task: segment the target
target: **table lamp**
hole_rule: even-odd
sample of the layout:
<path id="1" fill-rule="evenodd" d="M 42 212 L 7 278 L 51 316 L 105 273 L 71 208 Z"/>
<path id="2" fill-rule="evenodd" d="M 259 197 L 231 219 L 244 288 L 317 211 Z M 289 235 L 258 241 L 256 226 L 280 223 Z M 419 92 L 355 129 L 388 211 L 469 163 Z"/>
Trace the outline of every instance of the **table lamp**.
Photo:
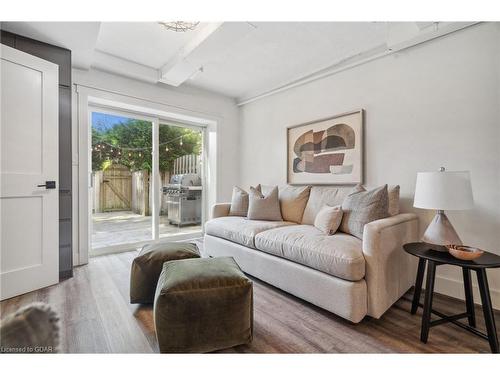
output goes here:
<path id="1" fill-rule="evenodd" d="M 441 246 L 453 244 L 454 245 L 462 245 L 462 242 L 443 210 L 465 210 L 473 207 L 473 198 L 469 171 L 446 171 L 442 166 L 438 172 L 418 172 L 417 176 L 414 201 L 414 208 L 433 209 L 437 210 L 436 214 L 432 221 L 427 228 L 421 240 L 432 245 L 440 245 L 433 248 L 436 250 L 441 250 Z"/>

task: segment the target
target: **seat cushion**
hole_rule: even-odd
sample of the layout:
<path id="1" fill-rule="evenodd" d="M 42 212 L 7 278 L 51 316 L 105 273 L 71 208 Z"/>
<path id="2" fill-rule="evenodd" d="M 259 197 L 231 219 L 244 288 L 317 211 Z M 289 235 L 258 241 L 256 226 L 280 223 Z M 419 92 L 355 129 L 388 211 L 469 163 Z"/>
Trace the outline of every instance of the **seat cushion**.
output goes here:
<path id="1" fill-rule="evenodd" d="M 282 221 L 273 221 L 251 220 L 242 217 L 230 216 L 226 217 L 220 217 L 206 222 L 205 227 L 205 233 L 214 236 L 222 238 L 249 247 L 255 248 L 254 239 L 255 235 L 264 231 L 284 226 L 295 225 L 295 223 Z"/>
<path id="2" fill-rule="evenodd" d="M 329 237 L 313 226 L 307 225 L 294 225 L 268 230 L 255 235 L 255 245 L 257 249 L 301 264 L 340 278 L 352 281 L 361 280 L 365 274 L 365 260 L 362 251 L 362 241 L 355 237 L 344 233 L 337 233 Z"/>

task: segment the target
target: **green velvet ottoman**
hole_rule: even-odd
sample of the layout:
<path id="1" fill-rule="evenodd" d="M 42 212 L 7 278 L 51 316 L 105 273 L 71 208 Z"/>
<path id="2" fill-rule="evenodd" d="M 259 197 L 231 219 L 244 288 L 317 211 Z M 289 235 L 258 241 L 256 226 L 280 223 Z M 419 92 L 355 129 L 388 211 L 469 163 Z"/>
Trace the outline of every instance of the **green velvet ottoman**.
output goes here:
<path id="1" fill-rule="evenodd" d="M 144 246 L 137 257 L 133 261 L 131 269 L 130 286 L 130 302 L 144 304 L 153 303 L 157 284 L 164 262 L 175 260 L 193 258 L 199 258 L 200 256 L 197 246 L 191 243 L 158 241 Z"/>
<path id="2" fill-rule="evenodd" d="M 253 330 L 253 293 L 252 282 L 242 272 L 232 257 L 225 258 L 206 258 L 172 261 L 165 263 L 157 285 L 154 304 L 154 316 L 155 326 L 160 352 L 165 353 L 199 353 L 208 352 L 248 343 L 252 340 Z"/>

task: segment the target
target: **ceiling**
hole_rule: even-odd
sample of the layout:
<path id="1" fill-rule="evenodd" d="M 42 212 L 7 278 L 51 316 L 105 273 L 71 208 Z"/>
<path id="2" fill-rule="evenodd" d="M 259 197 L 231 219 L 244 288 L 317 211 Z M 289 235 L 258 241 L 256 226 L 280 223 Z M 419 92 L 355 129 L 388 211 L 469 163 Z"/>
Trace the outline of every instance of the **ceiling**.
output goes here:
<path id="1" fill-rule="evenodd" d="M 438 27 L 438 23 L 430 22 L 389 23 L 383 22 L 251 22 L 200 23 L 195 30 L 177 33 L 166 29 L 161 24 L 150 22 L 2 22 L 2 29 L 72 50 L 73 67 L 86 70 L 99 69 L 154 83 L 160 82 L 174 86 L 186 84 L 216 92 L 241 100 L 264 93 L 371 51 L 378 51 L 429 32 Z"/>

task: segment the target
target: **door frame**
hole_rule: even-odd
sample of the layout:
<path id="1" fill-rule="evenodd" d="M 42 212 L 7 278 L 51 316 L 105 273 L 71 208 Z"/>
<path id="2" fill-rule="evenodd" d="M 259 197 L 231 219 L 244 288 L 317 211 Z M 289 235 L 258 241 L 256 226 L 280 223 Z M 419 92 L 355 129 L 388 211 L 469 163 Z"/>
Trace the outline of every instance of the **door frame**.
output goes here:
<path id="1" fill-rule="evenodd" d="M 220 119 L 211 116 L 197 117 L 198 113 L 170 107 L 166 105 L 84 86 L 76 85 L 77 116 L 75 116 L 78 128 L 78 163 L 79 167 L 78 176 L 78 222 L 76 230 L 78 237 L 78 246 L 75 250 L 75 265 L 87 264 L 91 248 L 91 230 L 92 226 L 90 197 L 91 169 L 91 112 L 95 111 L 142 119 L 153 122 L 153 139 L 159 135 L 159 125 L 163 123 L 201 130 L 203 143 L 202 157 L 203 161 L 202 176 L 202 231 L 191 234 L 171 235 L 171 240 L 182 240 L 203 235 L 203 228 L 208 216 L 208 207 L 215 203 L 217 188 L 216 180 L 217 142 L 217 125 Z M 156 201 L 153 205 L 153 210 L 159 210 L 159 168 L 154 167 L 159 165 L 158 142 L 156 141 L 153 150 L 153 194 Z M 113 246 L 99 253 L 104 254 L 130 250 L 155 240 L 151 239 L 133 244 Z M 159 215 L 153 214 L 154 228 L 158 228 L 159 220 Z M 157 230 L 154 238 L 160 238 Z"/>

